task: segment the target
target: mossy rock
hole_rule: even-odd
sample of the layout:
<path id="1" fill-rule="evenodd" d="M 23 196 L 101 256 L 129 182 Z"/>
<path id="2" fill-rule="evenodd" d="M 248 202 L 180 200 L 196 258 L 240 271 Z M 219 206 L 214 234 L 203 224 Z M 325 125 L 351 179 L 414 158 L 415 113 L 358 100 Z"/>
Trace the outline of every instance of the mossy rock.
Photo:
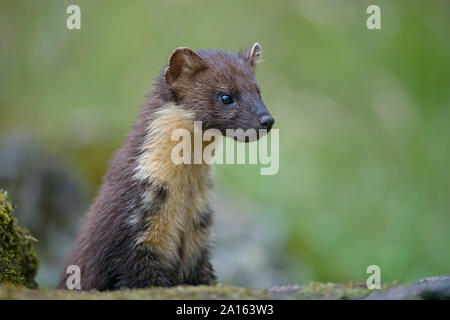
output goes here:
<path id="1" fill-rule="evenodd" d="M 127 300 L 200 300 L 220 300 L 224 299 L 228 300 L 256 300 L 279 299 L 343 299 L 362 298 L 370 294 L 369 290 L 355 287 L 345 284 L 324 284 L 324 286 L 315 284 L 304 286 L 287 286 L 279 287 L 275 290 L 264 290 L 220 285 L 208 286 L 180 286 L 168 288 L 163 288 L 157 287 L 145 289 L 124 289 L 113 291 L 99 292 L 95 290 L 88 291 L 50 290 L 52 289 L 38 290 L 31 290 L 24 288 L 17 288 L 9 286 L 0 286 L 0 300 L 4 299 L 13 300 L 38 300 L 42 299 L 47 300 Z"/>
<path id="2" fill-rule="evenodd" d="M 14 208 L 8 199 L 8 195 L 6 191 L 0 189 L 0 283 L 9 283 L 18 286 L 25 286 L 29 288 L 37 288 L 37 284 L 34 278 L 38 268 L 38 260 L 35 253 L 34 244 L 37 240 L 33 238 L 27 229 L 19 225 L 16 219 L 12 216 Z"/>
<path id="3" fill-rule="evenodd" d="M 364 284 L 346 283 L 321 283 L 315 282 L 305 285 L 295 285 L 275 287 L 269 290 L 252 289 L 219 285 L 211 286 L 180 286 L 168 288 L 155 287 L 146 289 L 125 289 L 114 291 L 99 292 L 95 290 L 89 291 L 52 290 L 54 289 L 35 290 L 0 284 L 0 300 L 6 299 L 11 300 L 37 300 L 41 299 L 48 300 L 72 300 L 150 300 L 166 299 L 183 300 L 195 300 L 240 299 L 244 300 L 289 299 L 309 300 L 322 299 L 342 300 L 355 299 L 397 299 L 401 300 L 408 299 L 450 299 L 450 274 L 419 280 L 411 284 L 400 284 L 395 282 L 383 285 L 380 290 L 368 290 Z"/>

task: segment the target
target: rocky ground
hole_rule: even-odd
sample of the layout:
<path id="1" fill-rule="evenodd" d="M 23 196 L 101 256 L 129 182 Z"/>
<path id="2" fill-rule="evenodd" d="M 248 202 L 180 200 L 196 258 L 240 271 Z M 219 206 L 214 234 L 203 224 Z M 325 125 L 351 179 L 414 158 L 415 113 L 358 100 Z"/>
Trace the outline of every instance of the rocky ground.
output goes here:
<path id="1" fill-rule="evenodd" d="M 314 283 L 299 286 L 295 285 L 289 286 L 275 287 L 269 290 L 255 290 L 238 287 L 230 287 L 218 285 L 214 286 L 180 286 L 171 288 L 127 289 L 111 292 L 100 292 L 96 291 L 84 292 L 57 290 L 42 290 L 30 289 L 8 285 L 0 285 L 0 299 L 81 299 L 85 300 L 100 299 L 116 300 L 137 299 L 308 299 L 331 299 L 335 300 L 360 299 L 450 299 L 450 275 L 432 277 L 420 280 L 410 284 L 401 285 L 395 283 L 383 286 L 381 290 L 369 290 L 362 284 L 347 283 L 343 284 L 323 283 Z"/>

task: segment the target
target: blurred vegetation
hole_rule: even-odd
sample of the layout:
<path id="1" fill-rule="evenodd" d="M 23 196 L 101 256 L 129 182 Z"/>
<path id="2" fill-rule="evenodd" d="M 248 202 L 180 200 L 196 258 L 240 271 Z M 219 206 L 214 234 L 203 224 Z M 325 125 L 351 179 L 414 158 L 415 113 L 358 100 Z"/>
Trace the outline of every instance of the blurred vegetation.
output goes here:
<path id="1" fill-rule="evenodd" d="M 27 229 L 19 225 L 16 220 L 12 215 L 14 209 L 8 198 L 7 192 L 0 189 L 0 283 L 7 283 L 19 286 L 26 286 L 30 288 L 36 288 L 37 284 L 34 278 L 36 274 L 38 266 L 38 261 L 34 249 L 34 243 L 37 240 L 32 237 Z"/>
<path id="2" fill-rule="evenodd" d="M 216 48 L 236 51 L 258 41 L 263 47 L 264 63 L 258 66 L 257 73 L 264 101 L 276 119 L 276 128 L 280 129 L 280 170 L 276 176 L 260 176 L 258 166 L 217 166 L 216 186 L 236 197 L 246 198 L 262 206 L 261 216 L 282 221 L 284 228 L 283 256 L 287 259 L 289 280 L 293 282 L 322 281 L 366 281 L 366 267 L 375 263 L 381 267 L 383 281 L 407 281 L 434 274 L 448 273 L 450 264 L 450 172 L 449 167 L 450 145 L 450 7 L 449 1 L 350 1 L 321 0 L 287 1 L 101 1 L 53 0 L 35 1 L 12 0 L 0 2 L 0 134 L 27 127 L 50 149 L 56 151 L 93 185 L 91 195 L 95 194 L 112 153 L 123 141 L 153 81 L 175 47 L 188 46 L 195 49 Z M 67 31 L 65 9 L 70 4 L 79 4 L 82 11 L 82 30 Z M 381 30 L 368 30 L 366 8 L 370 3 L 381 6 Z"/>

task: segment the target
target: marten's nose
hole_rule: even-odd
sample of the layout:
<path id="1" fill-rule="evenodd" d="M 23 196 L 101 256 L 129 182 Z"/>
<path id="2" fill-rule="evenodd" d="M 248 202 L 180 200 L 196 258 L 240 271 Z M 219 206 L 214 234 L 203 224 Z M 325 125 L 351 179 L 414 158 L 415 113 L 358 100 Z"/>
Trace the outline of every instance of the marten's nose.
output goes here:
<path id="1" fill-rule="evenodd" d="M 275 121 L 273 117 L 269 115 L 264 115 L 259 119 L 259 123 L 266 129 L 270 130 L 273 125 Z"/>

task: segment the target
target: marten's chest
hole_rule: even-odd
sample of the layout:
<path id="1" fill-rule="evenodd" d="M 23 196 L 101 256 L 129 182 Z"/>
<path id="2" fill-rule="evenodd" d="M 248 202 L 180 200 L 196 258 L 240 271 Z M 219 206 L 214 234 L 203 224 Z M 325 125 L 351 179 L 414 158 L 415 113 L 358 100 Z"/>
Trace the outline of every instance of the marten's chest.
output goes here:
<path id="1" fill-rule="evenodd" d="M 176 181 L 172 180 L 168 185 L 167 194 L 165 200 L 161 205 L 158 211 L 152 214 L 148 226 L 150 227 L 145 231 L 143 242 L 151 247 L 152 251 L 156 254 L 163 265 L 171 269 L 175 269 L 180 278 L 188 276 L 189 270 L 192 270 L 198 262 L 209 243 L 211 234 L 210 219 L 211 221 L 211 210 L 208 202 L 209 194 L 209 176 L 205 169 L 207 168 L 189 168 L 185 170 L 196 170 L 195 175 L 185 171 L 182 177 L 183 181 Z"/>
<path id="2" fill-rule="evenodd" d="M 171 158 L 171 154 L 178 142 L 171 139 L 172 132 L 179 129 L 184 129 L 193 134 L 193 114 L 176 105 L 170 104 L 154 114 L 154 119 L 149 127 L 147 136 L 142 148 L 142 154 L 137 161 L 137 178 L 146 180 L 153 184 L 163 184 L 166 188 L 167 192 L 164 200 L 150 216 L 148 227 L 139 241 L 149 246 L 165 267 L 177 270 L 181 278 L 187 270 L 191 270 L 197 263 L 209 242 L 211 230 L 209 223 L 211 214 L 208 202 L 210 183 L 210 166 L 206 164 L 175 164 Z M 147 200 L 149 204 L 153 203 L 154 197 L 150 192 Z"/>

